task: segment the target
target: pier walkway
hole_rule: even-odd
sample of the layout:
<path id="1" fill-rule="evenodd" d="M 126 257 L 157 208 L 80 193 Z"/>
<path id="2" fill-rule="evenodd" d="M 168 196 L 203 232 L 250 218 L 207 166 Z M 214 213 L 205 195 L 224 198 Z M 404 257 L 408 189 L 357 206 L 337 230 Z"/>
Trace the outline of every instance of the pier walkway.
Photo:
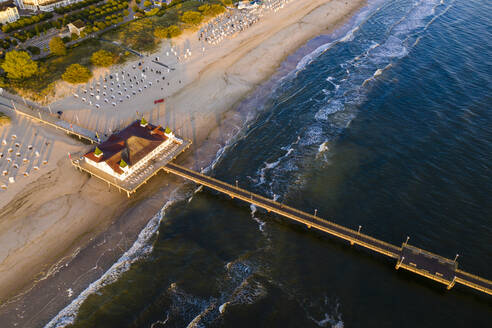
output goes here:
<path id="1" fill-rule="evenodd" d="M 458 283 L 464 285 L 492 296 L 492 281 L 476 276 L 458 269 L 458 264 L 456 260 L 451 260 L 410 245 L 406 242 L 400 247 L 390 244 L 354 230 L 342 226 L 296 209 L 275 201 L 229 184 L 173 163 L 168 163 L 161 168 L 166 172 L 174 174 L 199 184 L 226 194 L 233 198 L 237 198 L 300 223 L 310 228 L 315 229 L 347 241 L 352 245 L 356 244 L 363 247 L 396 260 L 396 269 L 402 268 L 446 285 L 448 290 Z"/>

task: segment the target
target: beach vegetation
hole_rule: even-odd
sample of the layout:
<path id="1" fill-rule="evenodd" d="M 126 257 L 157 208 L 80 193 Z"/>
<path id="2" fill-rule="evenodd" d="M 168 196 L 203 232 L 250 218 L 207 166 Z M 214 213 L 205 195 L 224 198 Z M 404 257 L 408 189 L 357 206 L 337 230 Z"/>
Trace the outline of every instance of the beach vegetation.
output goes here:
<path id="1" fill-rule="evenodd" d="M 124 26 L 119 30 L 118 34 L 118 39 L 125 40 L 125 43 L 128 47 L 138 51 L 149 51 L 154 49 L 156 45 L 154 34 L 154 26 L 152 22 L 149 18 L 145 18 L 138 20 L 134 21 Z"/>
<path id="2" fill-rule="evenodd" d="M 10 117 L 8 116 L 2 112 L 0 112 L 0 126 L 6 125 L 10 123 L 11 121 Z"/>
<path id="3" fill-rule="evenodd" d="M 182 33 L 181 29 L 177 26 L 176 25 L 172 25 L 166 28 L 162 27 L 157 27 L 154 31 L 154 36 L 160 39 L 169 38 L 173 38 L 178 36 Z"/>
<path id="4" fill-rule="evenodd" d="M 152 2 L 148 0 L 145 0 L 143 4 L 145 6 L 143 7 L 148 7 L 152 5 Z"/>
<path id="5" fill-rule="evenodd" d="M 96 66 L 107 67 L 111 66 L 114 63 L 115 57 L 112 53 L 106 50 L 102 49 L 101 50 L 94 52 L 91 56 L 91 60 L 92 64 Z"/>
<path id="6" fill-rule="evenodd" d="M 211 4 L 213 5 L 207 4 L 205 4 L 197 8 L 204 16 L 216 16 L 224 12 L 226 10 L 225 9 L 222 5 L 218 4 Z"/>
<path id="7" fill-rule="evenodd" d="M 5 59 L 1 66 L 3 70 L 7 73 L 7 78 L 14 80 L 24 80 L 33 76 L 38 73 L 38 64 L 34 61 L 33 61 L 28 53 L 24 51 L 14 51 L 16 50 L 8 52 L 5 56 Z"/>
<path id="8" fill-rule="evenodd" d="M 89 80 L 92 76 L 92 72 L 86 67 L 79 64 L 72 64 L 66 69 L 65 73 L 62 74 L 62 79 L 68 82 L 73 84 L 80 83 L 84 83 L 89 81 Z"/>
<path id="9" fill-rule="evenodd" d="M 167 28 L 168 32 L 169 38 L 173 38 L 178 36 L 181 35 L 182 31 L 179 27 L 175 25 L 172 25 Z"/>
<path id="10" fill-rule="evenodd" d="M 195 11 L 187 11 L 183 13 L 183 14 L 180 18 L 180 19 L 183 23 L 195 26 L 200 24 L 201 23 L 203 19 L 203 15 L 199 12 Z"/>
<path id="11" fill-rule="evenodd" d="M 232 0 L 222 0 L 222 3 L 227 6 L 231 6 L 232 4 Z"/>
<path id="12" fill-rule="evenodd" d="M 157 27 L 154 31 L 154 36 L 160 39 L 168 38 L 168 28 L 162 27 Z"/>
<path id="13" fill-rule="evenodd" d="M 61 38 L 59 37 L 54 37 L 50 40 L 49 44 L 50 52 L 55 55 L 60 56 L 64 56 L 67 54 L 67 50 L 65 45 Z"/>

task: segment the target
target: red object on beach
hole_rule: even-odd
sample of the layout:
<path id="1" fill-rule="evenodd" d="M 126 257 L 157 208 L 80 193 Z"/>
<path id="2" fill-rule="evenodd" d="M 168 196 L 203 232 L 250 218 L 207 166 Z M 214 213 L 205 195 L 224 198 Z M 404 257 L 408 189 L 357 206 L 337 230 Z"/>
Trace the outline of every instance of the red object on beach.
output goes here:
<path id="1" fill-rule="evenodd" d="M 154 103 L 155 104 L 164 102 L 164 98 L 160 98 L 162 99 L 155 100 Z"/>

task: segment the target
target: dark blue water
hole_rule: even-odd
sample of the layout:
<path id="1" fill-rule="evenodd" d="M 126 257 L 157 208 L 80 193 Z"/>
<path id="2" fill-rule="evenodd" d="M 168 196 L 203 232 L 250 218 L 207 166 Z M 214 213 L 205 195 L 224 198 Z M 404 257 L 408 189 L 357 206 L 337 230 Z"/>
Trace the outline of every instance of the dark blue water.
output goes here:
<path id="1" fill-rule="evenodd" d="M 453 259 L 458 252 L 460 268 L 492 279 L 492 178 L 490 172 L 492 148 L 492 57 L 491 1 L 396 0 L 373 2 L 359 15 L 352 30 L 337 42 L 326 43 L 326 36 L 311 41 L 309 55 L 294 57 L 298 67 L 281 80 L 263 103 L 263 109 L 256 119 L 223 155 L 211 174 L 232 184 L 237 178 L 241 186 L 307 211 L 355 229 L 360 225 L 365 233 L 399 245 L 409 235 L 411 244 Z M 191 201 L 181 201 L 166 209 L 157 234 L 148 233 L 152 249 L 114 282 L 91 294 L 81 306 L 73 326 L 82 327 L 459 327 L 490 327 L 492 316 L 491 299 L 463 287 L 447 291 L 443 286 L 394 269 L 394 262 L 286 222 L 281 218 L 205 189 L 194 195 Z"/>

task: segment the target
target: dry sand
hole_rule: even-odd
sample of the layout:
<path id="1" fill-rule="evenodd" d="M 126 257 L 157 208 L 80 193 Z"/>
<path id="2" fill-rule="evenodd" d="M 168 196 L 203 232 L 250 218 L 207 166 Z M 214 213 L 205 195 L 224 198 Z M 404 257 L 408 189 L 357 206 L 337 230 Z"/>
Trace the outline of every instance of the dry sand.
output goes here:
<path id="1" fill-rule="evenodd" d="M 245 31 L 215 47 L 208 47 L 205 55 L 194 54 L 189 61 L 173 64 L 177 70 L 167 75 L 171 85 L 165 91 L 155 88 L 129 102 L 125 102 L 115 110 L 100 110 L 85 108 L 72 97 L 66 97 L 52 104 L 54 110 L 63 109 L 65 118 L 81 125 L 104 133 L 119 127 L 136 118 L 136 110 L 142 113 L 154 123 L 171 126 L 179 134 L 194 141 L 194 148 L 183 160 L 189 165 L 196 168 L 209 162 L 218 147 L 214 146 L 220 134 L 218 127 L 234 106 L 274 73 L 284 58 L 310 39 L 331 29 L 348 18 L 364 4 L 365 0 L 294 0 L 281 10 L 270 17 L 263 17 L 261 21 Z M 7 191 L 0 191 L 0 301 L 5 301 L 10 297 L 29 287 L 35 279 L 41 279 L 59 260 L 83 246 L 117 219 L 128 205 L 127 197 L 113 190 L 109 191 L 106 185 L 73 169 L 67 159 L 67 153 L 84 151 L 90 148 L 60 133 L 14 117 L 11 126 L 0 127 L 0 136 L 15 134 L 26 144 L 34 131 L 50 140 L 51 150 L 42 152 L 49 158 L 48 163 L 33 175 L 18 178 L 15 184 L 9 184 Z M 181 37 L 176 43 L 178 47 L 202 48 L 193 33 Z M 153 101 L 166 96 L 166 104 L 155 107 Z M 165 54 L 167 45 L 163 45 L 160 55 L 161 62 L 165 62 Z M 149 191 L 142 190 L 146 196 Z"/>

